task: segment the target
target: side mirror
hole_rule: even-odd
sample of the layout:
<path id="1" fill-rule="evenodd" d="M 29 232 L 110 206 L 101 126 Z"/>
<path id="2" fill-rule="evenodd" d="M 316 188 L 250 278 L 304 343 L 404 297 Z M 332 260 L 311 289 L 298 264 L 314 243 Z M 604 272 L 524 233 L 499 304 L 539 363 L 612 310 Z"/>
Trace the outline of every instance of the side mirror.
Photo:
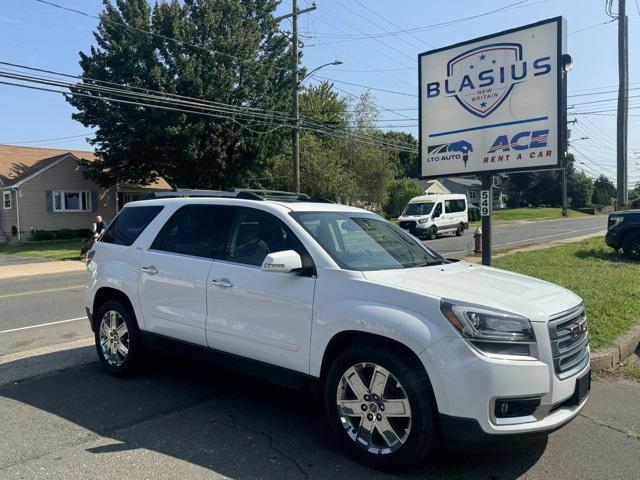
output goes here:
<path id="1" fill-rule="evenodd" d="M 291 273 L 291 272 L 302 268 L 302 263 L 300 255 L 293 250 L 287 250 L 285 251 L 275 252 L 267 255 L 264 260 L 261 267 L 261 271 L 266 272 Z"/>

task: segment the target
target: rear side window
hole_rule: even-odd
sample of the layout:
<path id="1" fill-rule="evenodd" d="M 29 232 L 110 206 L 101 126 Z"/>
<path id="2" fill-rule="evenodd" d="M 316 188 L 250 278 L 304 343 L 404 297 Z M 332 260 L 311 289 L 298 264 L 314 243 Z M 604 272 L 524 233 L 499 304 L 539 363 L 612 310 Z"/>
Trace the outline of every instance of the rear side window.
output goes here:
<path id="1" fill-rule="evenodd" d="M 466 201 L 463 199 L 459 199 L 457 200 L 446 200 L 445 205 L 446 213 L 456 213 L 465 211 L 466 207 Z"/>
<path id="2" fill-rule="evenodd" d="M 160 212 L 164 206 L 137 206 L 125 208 L 121 211 L 102 236 L 100 242 L 129 246 L 134 242 L 149 224 Z"/>
<path id="3" fill-rule="evenodd" d="M 225 238 L 224 228 L 229 208 L 224 206 L 208 205 L 188 205 L 181 208 L 174 213 L 164 226 L 152 244 L 151 249 L 161 251 L 208 258 L 216 258 L 223 247 Z"/>

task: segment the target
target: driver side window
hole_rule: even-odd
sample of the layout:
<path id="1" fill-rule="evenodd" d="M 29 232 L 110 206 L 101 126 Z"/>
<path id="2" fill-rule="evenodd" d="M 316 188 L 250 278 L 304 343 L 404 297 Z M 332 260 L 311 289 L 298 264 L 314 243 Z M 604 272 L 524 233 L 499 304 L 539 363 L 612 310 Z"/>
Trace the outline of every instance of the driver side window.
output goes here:
<path id="1" fill-rule="evenodd" d="M 442 202 L 439 202 L 434 209 L 433 218 L 440 217 L 442 213 Z"/>
<path id="2" fill-rule="evenodd" d="M 227 261 L 260 267 L 267 254 L 287 250 L 295 250 L 301 257 L 303 266 L 312 266 L 313 262 L 305 248 L 284 223 L 269 213 L 251 208 L 236 208 L 232 220 L 224 257 Z"/>

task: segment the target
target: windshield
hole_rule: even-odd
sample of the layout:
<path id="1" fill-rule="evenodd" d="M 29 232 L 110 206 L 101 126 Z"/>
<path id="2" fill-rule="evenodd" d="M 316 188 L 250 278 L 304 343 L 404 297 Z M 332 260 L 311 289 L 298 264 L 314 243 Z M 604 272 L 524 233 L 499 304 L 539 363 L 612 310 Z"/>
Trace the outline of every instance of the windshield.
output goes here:
<path id="1" fill-rule="evenodd" d="M 409 203 L 405 208 L 402 214 L 404 216 L 416 216 L 429 215 L 434 205 L 434 202 L 424 202 L 422 203 Z"/>
<path id="2" fill-rule="evenodd" d="M 300 212 L 291 214 L 316 240 L 342 268 L 361 271 L 409 268 L 445 263 L 445 259 L 396 226 L 372 214 L 329 212 Z"/>

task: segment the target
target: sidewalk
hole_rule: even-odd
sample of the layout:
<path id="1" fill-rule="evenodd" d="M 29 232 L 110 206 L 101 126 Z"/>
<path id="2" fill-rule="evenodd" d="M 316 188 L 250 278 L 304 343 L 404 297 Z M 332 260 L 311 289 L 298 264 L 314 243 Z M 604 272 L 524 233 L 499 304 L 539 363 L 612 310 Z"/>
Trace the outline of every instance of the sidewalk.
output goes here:
<path id="1" fill-rule="evenodd" d="M 75 272 L 86 271 L 86 265 L 81 261 L 45 261 L 34 259 L 32 262 L 19 264 L 0 265 L 0 280 L 5 279 L 25 277 Z"/>

